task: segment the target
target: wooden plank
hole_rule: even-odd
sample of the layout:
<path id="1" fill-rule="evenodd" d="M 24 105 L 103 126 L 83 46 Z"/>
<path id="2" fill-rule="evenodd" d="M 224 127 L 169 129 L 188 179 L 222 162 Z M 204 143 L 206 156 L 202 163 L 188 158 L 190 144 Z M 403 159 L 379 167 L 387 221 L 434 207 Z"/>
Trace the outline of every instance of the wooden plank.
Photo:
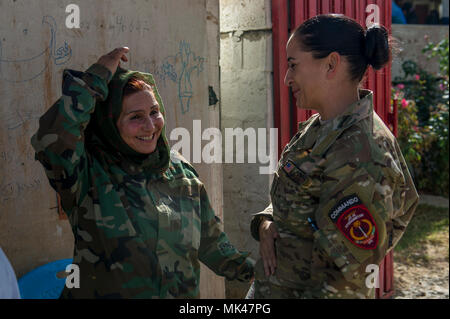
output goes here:
<path id="1" fill-rule="evenodd" d="M 220 128 L 220 92 L 219 43 L 219 3 L 215 0 L 206 0 L 206 21 L 207 43 L 208 85 L 212 87 L 219 101 L 216 105 L 208 105 L 204 112 L 202 119 L 204 123 L 209 123 L 209 127 Z M 204 164 L 201 170 L 202 173 L 201 177 L 205 184 L 211 204 L 216 214 L 222 221 L 224 220 L 223 209 L 223 172 L 221 163 Z M 225 299 L 225 279 L 216 275 L 209 269 L 205 265 L 201 263 L 200 284 L 200 297 L 211 299 Z"/>

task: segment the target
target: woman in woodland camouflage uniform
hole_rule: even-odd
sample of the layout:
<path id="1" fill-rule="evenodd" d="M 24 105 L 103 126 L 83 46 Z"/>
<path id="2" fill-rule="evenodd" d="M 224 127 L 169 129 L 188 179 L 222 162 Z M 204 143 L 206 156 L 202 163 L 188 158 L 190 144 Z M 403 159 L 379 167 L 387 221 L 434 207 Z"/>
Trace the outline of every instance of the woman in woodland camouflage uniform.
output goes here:
<path id="1" fill-rule="evenodd" d="M 80 288 L 64 288 L 62 298 L 199 298 L 200 260 L 218 275 L 249 282 L 253 275 L 253 264 L 247 255 L 236 250 L 220 228 L 220 220 L 215 216 L 204 187 L 193 167 L 176 152 L 171 152 L 165 135 L 164 108 L 151 74 L 128 71 L 121 68 L 118 62 L 127 60 L 125 55 L 130 49 L 123 47 L 103 56 L 85 72 L 64 70 L 62 96 L 40 119 L 38 132 L 32 137 L 32 144 L 36 152 L 36 157 L 43 165 L 51 186 L 60 194 L 62 206 L 69 218 L 75 239 L 74 262 L 80 268 Z"/>
<path id="2" fill-rule="evenodd" d="M 298 132 L 284 149 L 271 188 L 271 203 L 266 210 L 254 216 L 251 226 L 252 236 L 259 241 L 261 258 L 255 266 L 255 280 L 253 288 L 255 298 L 375 298 L 375 283 L 370 275 L 385 256 L 396 244 L 405 230 L 418 202 L 418 196 L 405 162 L 395 138 L 374 111 L 372 91 L 358 89 L 369 65 L 376 70 L 383 68 L 391 57 L 387 29 L 376 25 L 366 30 L 352 19 L 339 15 L 321 15 L 307 20 L 294 31 L 287 44 L 288 68 L 284 83 L 291 88 L 298 108 L 312 109 L 318 112 L 305 122 L 300 123 Z"/>

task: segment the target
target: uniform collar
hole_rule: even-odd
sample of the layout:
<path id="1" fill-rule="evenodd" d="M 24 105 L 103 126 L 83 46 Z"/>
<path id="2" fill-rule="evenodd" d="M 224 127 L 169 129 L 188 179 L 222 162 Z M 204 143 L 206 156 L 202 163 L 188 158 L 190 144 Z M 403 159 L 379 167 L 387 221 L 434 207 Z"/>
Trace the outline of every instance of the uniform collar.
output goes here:
<path id="1" fill-rule="evenodd" d="M 319 114 L 313 114 L 309 119 L 303 122 L 299 122 L 298 127 L 298 131 L 289 144 L 288 143 L 288 148 L 293 147 L 298 150 L 311 149 L 315 143 L 316 139 L 317 127 L 320 126 L 319 121 Z"/>
<path id="2" fill-rule="evenodd" d="M 345 112 L 333 119 L 324 123 L 321 127 L 318 139 L 313 147 L 311 155 L 319 156 L 323 155 L 341 134 L 346 129 L 360 121 L 368 117 L 372 117 L 373 111 L 373 92 L 369 90 L 360 90 L 360 100 L 350 105 Z M 372 126 L 372 121 L 370 121 L 370 125 Z M 317 117 L 316 121 L 320 120 Z"/>

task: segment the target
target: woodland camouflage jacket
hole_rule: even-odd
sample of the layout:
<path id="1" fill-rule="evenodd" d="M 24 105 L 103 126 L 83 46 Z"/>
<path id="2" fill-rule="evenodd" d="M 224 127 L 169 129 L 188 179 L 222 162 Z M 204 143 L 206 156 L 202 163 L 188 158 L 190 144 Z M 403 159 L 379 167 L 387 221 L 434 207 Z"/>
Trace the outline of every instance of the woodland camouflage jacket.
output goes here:
<path id="1" fill-rule="evenodd" d="M 220 221 L 212 209 L 204 186 L 193 167 L 176 152 L 171 152 L 169 166 L 165 171 L 159 173 L 151 172 L 120 158 L 120 154 L 111 154 L 109 159 L 101 158 L 94 147 L 87 147 L 84 131 L 94 110 L 97 100 L 104 100 L 108 94 L 108 84 L 112 77 L 110 71 L 95 63 L 85 72 L 65 70 L 63 77 L 63 95 L 40 119 L 38 132 L 32 137 L 32 144 L 36 152 L 36 158 L 42 163 L 51 186 L 60 194 L 63 207 L 69 218 L 75 239 L 73 262 L 80 267 L 80 288 L 65 288 L 61 297 L 71 298 L 199 298 L 200 260 L 218 275 L 228 278 L 249 281 L 253 275 L 253 262 L 231 244 L 221 228 Z"/>

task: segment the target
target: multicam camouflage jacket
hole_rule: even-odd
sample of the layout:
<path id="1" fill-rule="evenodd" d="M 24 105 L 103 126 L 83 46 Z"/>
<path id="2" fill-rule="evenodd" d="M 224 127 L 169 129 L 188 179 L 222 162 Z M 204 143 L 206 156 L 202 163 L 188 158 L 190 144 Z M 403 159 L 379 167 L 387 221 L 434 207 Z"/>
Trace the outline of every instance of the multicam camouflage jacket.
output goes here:
<path id="1" fill-rule="evenodd" d="M 393 135 L 374 111 L 372 102 L 373 94 L 369 91 L 361 91 L 363 98 L 350 106 L 345 113 L 332 120 L 322 123 L 318 114 L 312 116 L 308 121 L 300 123 L 298 132 L 284 149 L 271 188 L 271 204 L 262 212 L 255 215 L 252 221 L 252 236 L 259 241 L 258 230 L 262 215 L 274 221 L 280 236 L 275 242 L 277 267 L 274 275 L 265 278 L 262 260 L 258 261 L 255 267 L 255 298 L 375 298 L 376 267 L 400 239 L 418 203 L 418 195 L 398 145 Z"/>
<path id="2" fill-rule="evenodd" d="M 64 70 L 63 95 L 41 118 L 38 131 L 32 138 L 32 144 L 36 152 L 36 157 L 43 165 L 51 186 L 61 195 L 62 205 L 69 218 L 75 240 L 73 263 L 80 267 L 80 288 L 65 288 L 61 297 L 70 298 L 199 298 L 200 261 L 219 275 L 248 282 L 253 276 L 253 262 L 246 253 L 239 252 L 229 241 L 212 209 L 204 186 L 193 167 L 176 152 L 171 152 L 168 169 L 160 173 L 150 173 L 126 162 L 114 162 L 106 168 L 96 152 L 85 145 L 85 129 L 98 99 L 104 99 L 108 94 L 108 83 L 111 79 L 111 73 L 103 67 L 95 64 L 85 72 Z"/>

